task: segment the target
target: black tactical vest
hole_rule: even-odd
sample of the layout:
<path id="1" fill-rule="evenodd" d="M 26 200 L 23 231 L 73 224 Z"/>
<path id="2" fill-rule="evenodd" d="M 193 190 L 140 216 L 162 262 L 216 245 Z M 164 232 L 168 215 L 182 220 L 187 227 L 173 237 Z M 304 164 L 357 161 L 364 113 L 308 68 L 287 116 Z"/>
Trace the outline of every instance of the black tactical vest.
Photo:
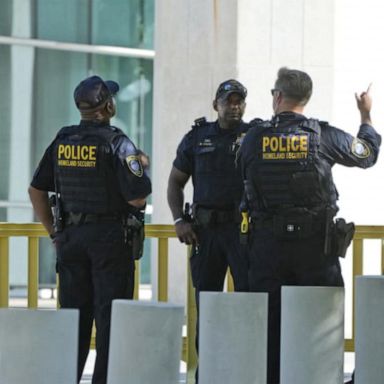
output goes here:
<path id="1" fill-rule="evenodd" d="M 60 194 L 64 212 L 103 214 L 111 214 L 120 212 L 126 204 L 119 192 L 116 177 L 113 173 L 113 148 L 111 144 L 116 137 L 124 134 L 119 129 L 108 126 L 72 126 L 62 128 L 56 138 L 54 151 L 55 177 L 56 189 Z"/>
<path id="2" fill-rule="evenodd" d="M 334 199 L 334 187 L 330 170 L 325 167 L 319 156 L 319 151 L 321 132 L 321 127 L 317 120 L 309 119 L 307 120 L 286 122 L 285 126 L 271 122 L 266 122 L 258 125 L 257 129 L 259 133 L 254 143 L 255 156 L 247 172 L 247 178 L 251 183 L 252 187 L 246 193 L 252 209 L 260 212 L 275 213 L 281 213 L 298 208 L 304 208 L 318 211 L 330 205 L 330 200 Z"/>
<path id="3" fill-rule="evenodd" d="M 228 132 L 220 131 L 217 123 L 207 123 L 205 121 L 194 127 L 193 131 L 194 137 L 194 171 L 192 176 L 194 185 L 194 202 L 207 207 L 229 207 L 233 208 L 237 207 L 242 196 L 243 189 L 243 185 L 240 172 L 235 166 L 236 154 L 242 139 L 248 129 L 248 125 L 242 123 L 236 131 Z"/>

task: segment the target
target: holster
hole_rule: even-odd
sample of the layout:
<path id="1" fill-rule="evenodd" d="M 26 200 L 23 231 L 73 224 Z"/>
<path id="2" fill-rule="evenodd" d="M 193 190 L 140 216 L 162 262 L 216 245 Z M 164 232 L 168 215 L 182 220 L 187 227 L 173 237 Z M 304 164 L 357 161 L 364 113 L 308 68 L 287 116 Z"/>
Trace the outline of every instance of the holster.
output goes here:
<path id="1" fill-rule="evenodd" d="M 353 238 L 355 231 L 355 226 L 353 222 L 348 223 L 342 218 L 336 218 L 333 231 L 333 252 L 336 257 L 340 257 L 344 258 L 347 250 Z"/>
<path id="2" fill-rule="evenodd" d="M 139 260 L 143 256 L 144 242 L 145 237 L 144 230 L 144 219 L 138 218 L 134 214 L 129 214 L 125 220 L 124 224 L 124 228 L 127 232 L 127 237 L 128 243 L 131 247 L 132 255 L 135 260 Z"/>
<path id="3" fill-rule="evenodd" d="M 50 196 L 49 201 L 49 205 L 52 211 L 53 219 L 53 228 L 55 233 L 57 233 L 63 231 L 64 227 L 64 220 L 62 207 L 60 199 L 57 195 L 58 194 L 54 194 Z"/>

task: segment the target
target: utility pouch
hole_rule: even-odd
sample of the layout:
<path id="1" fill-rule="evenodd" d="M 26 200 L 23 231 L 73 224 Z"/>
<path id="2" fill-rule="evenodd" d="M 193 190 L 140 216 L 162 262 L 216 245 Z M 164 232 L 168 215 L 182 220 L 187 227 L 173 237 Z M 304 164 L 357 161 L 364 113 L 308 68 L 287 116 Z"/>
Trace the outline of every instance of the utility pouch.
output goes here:
<path id="1" fill-rule="evenodd" d="M 130 214 L 126 220 L 126 229 L 128 232 L 128 243 L 131 247 L 133 258 L 138 261 L 143 255 L 144 241 L 145 237 L 144 230 L 144 219 L 138 218 L 134 215 Z"/>
<path id="2" fill-rule="evenodd" d="M 306 238 L 313 234 L 313 220 L 311 215 L 292 216 L 284 215 L 275 215 L 273 218 L 273 232 L 275 237 L 280 240 L 294 240 Z"/>
<path id="3" fill-rule="evenodd" d="M 53 225 L 54 231 L 55 233 L 63 231 L 64 227 L 63 214 L 60 199 L 57 195 L 58 194 L 54 194 L 50 196 L 49 201 L 49 205 L 52 211 L 53 219 Z"/>
<path id="4" fill-rule="evenodd" d="M 355 226 L 353 222 L 347 223 L 343 218 L 339 218 L 335 220 L 334 229 L 334 253 L 336 257 L 340 257 L 344 258 L 347 250 L 353 238 L 355 231 Z"/>

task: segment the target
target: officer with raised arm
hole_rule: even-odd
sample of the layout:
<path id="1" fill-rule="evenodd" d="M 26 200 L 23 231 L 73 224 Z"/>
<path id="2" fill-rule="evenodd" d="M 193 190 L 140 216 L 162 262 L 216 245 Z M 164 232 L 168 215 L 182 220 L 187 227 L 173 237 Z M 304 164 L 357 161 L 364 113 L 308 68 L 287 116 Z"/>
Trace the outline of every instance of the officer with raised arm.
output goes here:
<path id="1" fill-rule="evenodd" d="M 338 257 L 343 257 L 353 236 L 354 225 L 342 219 L 333 220 L 337 210 L 338 195 L 332 176 L 332 167 L 336 164 L 352 167 L 368 168 L 376 163 L 382 138 L 372 126 L 370 114 L 372 102 L 369 88 L 355 97 L 361 117 L 361 123 L 356 138 L 349 134 L 324 122 L 304 116 L 304 109 L 312 94 L 312 81 L 308 73 L 282 67 L 278 72 L 277 79 L 271 92 L 274 115 L 270 121 L 253 123 L 239 150 L 239 161 L 245 186 L 245 193 L 251 219 L 249 281 L 250 291 L 269 293 L 268 359 L 267 384 L 279 384 L 280 358 L 280 333 L 281 289 L 283 285 L 318 286 L 344 286 Z"/>

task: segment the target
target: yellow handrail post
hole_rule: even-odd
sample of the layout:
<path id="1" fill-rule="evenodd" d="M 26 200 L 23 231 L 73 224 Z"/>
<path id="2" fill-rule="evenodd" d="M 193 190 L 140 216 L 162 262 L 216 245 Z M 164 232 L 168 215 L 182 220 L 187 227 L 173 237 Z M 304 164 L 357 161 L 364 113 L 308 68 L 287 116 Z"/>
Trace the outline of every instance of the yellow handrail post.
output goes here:
<path id="1" fill-rule="evenodd" d="M 0 307 L 9 307 L 9 241 L 8 237 L 0 237 Z"/>
<path id="2" fill-rule="evenodd" d="M 187 292 L 187 351 L 186 355 L 187 373 L 187 384 L 191 384 L 195 382 L 195 372 L 197 367 L 197 363 L 198 357 L 197 357 L 195 340 L 196 338 L 197 312 L 195 297 L 195 291 L 192 280 L 191 276 L 190 265 L 189 261 L 192 248 L 191 246 L 188 247 L 187 270 L 188 281 Z"/>
<path id="3" fill-rule="evenodd" d="M 166 302 L 168 299 L 168 238 L 159 238 L 158 249 L 158 300 Z"/>
<path id="4" fill-rule="evenodd" d="M 38 308 L 38 288 L 39 270 L 38 272 L 39 264 L 39 260 L 38 256 L 39 252 L 39 237 L 29 237 L 28 240 L 28 308 Z"/>
<path id="5" fill-rule="evenodd" d="M 140 275 L 140 264 L 138 260 L 135 260 L 134 265 L 135 265 L 134 282 L 134 293 L 133 298 L 134 300 L 138 300 L 139 298 L 139 293 Z"/>
<path id="6" fill-rule="evenodd" d="M 381 274 L 384 275 L 384 240 L 381 240 Z"/>
<path id="7" fill-rule="evenodd" d="M 229 269 L 228 268 L 227 275 L 227 292 L 234 292 L 235 288 L 234 290 L 234 283 L 233 278 L 231 274 Z"/>

